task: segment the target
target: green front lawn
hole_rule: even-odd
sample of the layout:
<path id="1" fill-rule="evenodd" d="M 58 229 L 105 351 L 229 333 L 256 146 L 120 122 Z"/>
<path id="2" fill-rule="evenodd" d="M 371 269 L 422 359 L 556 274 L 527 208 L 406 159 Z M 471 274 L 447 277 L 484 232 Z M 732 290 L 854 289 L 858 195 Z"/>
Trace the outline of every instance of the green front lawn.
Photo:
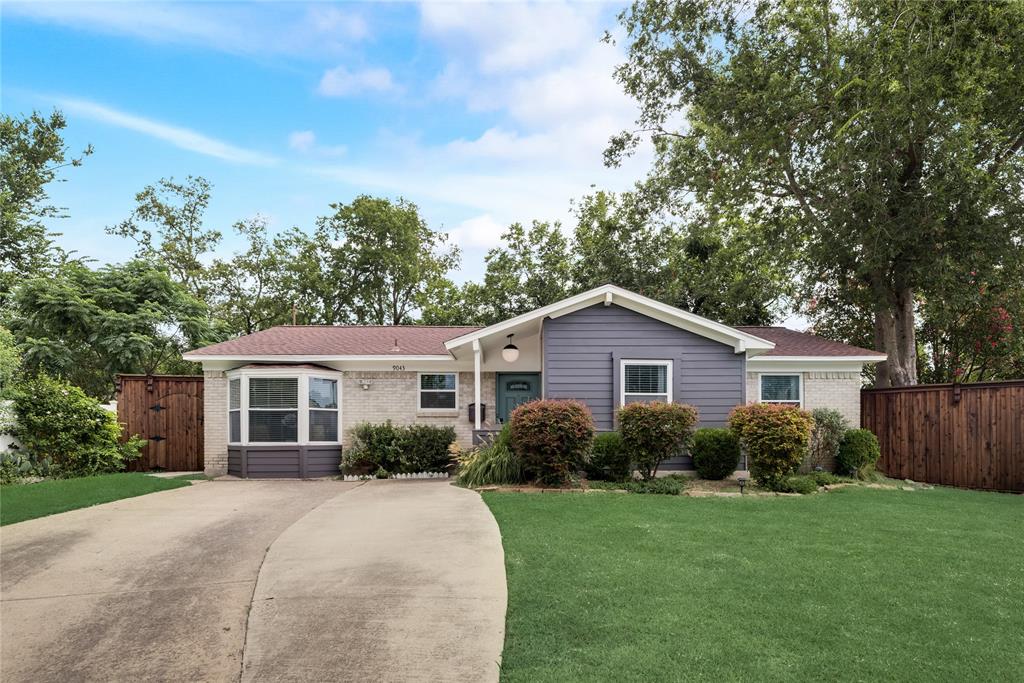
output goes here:
<path id="1" fill-rule="evenodd" d="M 587 494 L 537 495 L 495 492 L 482 494 L 499 522 L 506 554 L 509 600 L 502 678 L 507 681 L 630 680 L 1013 680 L 1024 670 L 1024 497 L 944 489 L 905 491 L 854 488 L 797 498 L 691 498 L 641 495 Z"/>
<path id="2" fill-rule="evenodd" d="M 16 484 L 0 487 L 0 526 L 112 501 L 192 485 L 186 480 L 153 477 L 142 473 L 120 473 L 63 480 L 54 480 L 28 484 Z"/>

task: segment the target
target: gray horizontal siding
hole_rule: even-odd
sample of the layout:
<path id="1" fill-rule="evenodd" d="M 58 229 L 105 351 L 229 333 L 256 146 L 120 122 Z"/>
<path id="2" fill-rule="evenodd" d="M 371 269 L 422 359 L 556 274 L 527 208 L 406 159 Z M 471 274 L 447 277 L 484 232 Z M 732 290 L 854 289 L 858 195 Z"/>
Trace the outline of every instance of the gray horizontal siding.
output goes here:
<path id="1" fill-rule="evenodd" d="M 237 476 L 249 478 L 307 478 L 339 475 L 341 446 L 324 445 L 318 446 L 274 445 L 272 446 L 234 446 L 228 448 L 228 473 Z"/>
<path id="2" fill-rule="evenodd" d="M 700 426 L 723 426 L 731 409 L 745 400 L 745 355 L 735 353 L 732 346 L 714 341 L 622 307 L 598 304 L 558 318 L 545 320 L 543 331 L 543 379 L 546 398 L 575 398 L 587 404 L 594 416 L 596 427 L 601 431 L 615 429 L 614 414 L 619 395 L 619 363 L 621 359 L 665 359 L 673 361 L 673 401 L 695 405 L 700 413 Z M 671 462 L 677 469 L 690 467 L 689 457 L 680 457 Z"/>

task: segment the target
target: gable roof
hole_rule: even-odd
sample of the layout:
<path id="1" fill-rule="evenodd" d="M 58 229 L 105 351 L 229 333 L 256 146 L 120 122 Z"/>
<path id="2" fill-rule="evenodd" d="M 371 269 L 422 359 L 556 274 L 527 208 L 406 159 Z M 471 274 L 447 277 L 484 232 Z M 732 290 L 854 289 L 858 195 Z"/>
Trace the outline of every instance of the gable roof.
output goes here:
<path id="1" fill-rule="evenodd" d="M 210 360 L 216 358 L 250 358 L 292 356 L 310 360 L 336 357 L 385 356 L 393 357 L 414 356 L 439 356 L 446 359 L 450 357 L 444 345 L 445 340 L 479 329 L 475 327 L 401 326 L 279 326 L 191 351 L 183 356 L 189 360 Z"/>
<path id="2" fill-rule="evenodd" d="M 733 346 L 736 353 L 745 352 L 762 353 L 773 348 L 773 343 L 757 336 L 666 304 L 611 284 L 607 284 L 495 324 L 469 332 L 445 342 L 445 347 L 451 352 L 488 337 L 502 337 L 508 331 L 539 324 L 545 318 L 556 318 L 599 303 L 618 305 L 708 338 Z"/>
<path id="3" fill-rule="evenodd" d="M 766 357 L 835 357 L 884 360 L 886 356 L 877 351 L 830 340 L 811 333 L 798 332 L 781 326 L 737 326 L 737 328 L 773 342 L 776 347 L 762 355 Z"/>

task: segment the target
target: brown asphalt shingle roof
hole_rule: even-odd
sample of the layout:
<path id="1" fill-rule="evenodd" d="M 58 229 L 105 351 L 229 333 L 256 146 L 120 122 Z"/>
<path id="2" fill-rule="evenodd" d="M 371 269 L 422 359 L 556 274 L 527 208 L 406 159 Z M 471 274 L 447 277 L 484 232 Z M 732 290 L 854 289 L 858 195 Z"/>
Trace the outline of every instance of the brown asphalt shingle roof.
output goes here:
<path id="1" fill-rule="evenodd" d="M 851 356 L 882 355 L 876 351 L 829 340 L 813 334 L 794 331 L 784 327 L 774 326 L 737 326 L 736 329 L 772 342 L 776 344 L 775 348 L 759 357 L 772 356 Z"/>
<path id="2" fill-rule="evenodd" d="M 195 350 L 189 355 L 204 356 L 388 356 L 447 355 L 444 342 L 480 329 L 479 327 L 461 326 L 280 326 Z M 762 356 L 814 356 L 831 357 L 875 355 L 879 352 L 835 342 L 812 334 L 798 332 L 782 327 L 737 326 L 736 329 L 775 343 L 776 347 Z"/>
<path id="3" fill-rule="evenodd" d="M 477 327 L 391 326 L 279 326 L 195 350 L 190 354 L 206 356 L 257 356 L 280 355 L 304 356 L 385 355 L 448 355 L 443 342 L 478 329 Z"/>

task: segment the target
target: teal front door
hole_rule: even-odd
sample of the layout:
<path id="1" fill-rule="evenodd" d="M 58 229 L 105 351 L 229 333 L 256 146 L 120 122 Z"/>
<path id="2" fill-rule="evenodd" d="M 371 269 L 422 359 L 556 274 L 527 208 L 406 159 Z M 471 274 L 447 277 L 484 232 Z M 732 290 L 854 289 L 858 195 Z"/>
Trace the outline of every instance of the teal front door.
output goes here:
<path id="1" fill-rule="evenodd" d="M 497 378 L 497 419 L 502 423 L 507 421 L 511 413 L 517 406 L 540 397 L 540 373 L 518 373 L 514 374 L 498 373 Z"/>

